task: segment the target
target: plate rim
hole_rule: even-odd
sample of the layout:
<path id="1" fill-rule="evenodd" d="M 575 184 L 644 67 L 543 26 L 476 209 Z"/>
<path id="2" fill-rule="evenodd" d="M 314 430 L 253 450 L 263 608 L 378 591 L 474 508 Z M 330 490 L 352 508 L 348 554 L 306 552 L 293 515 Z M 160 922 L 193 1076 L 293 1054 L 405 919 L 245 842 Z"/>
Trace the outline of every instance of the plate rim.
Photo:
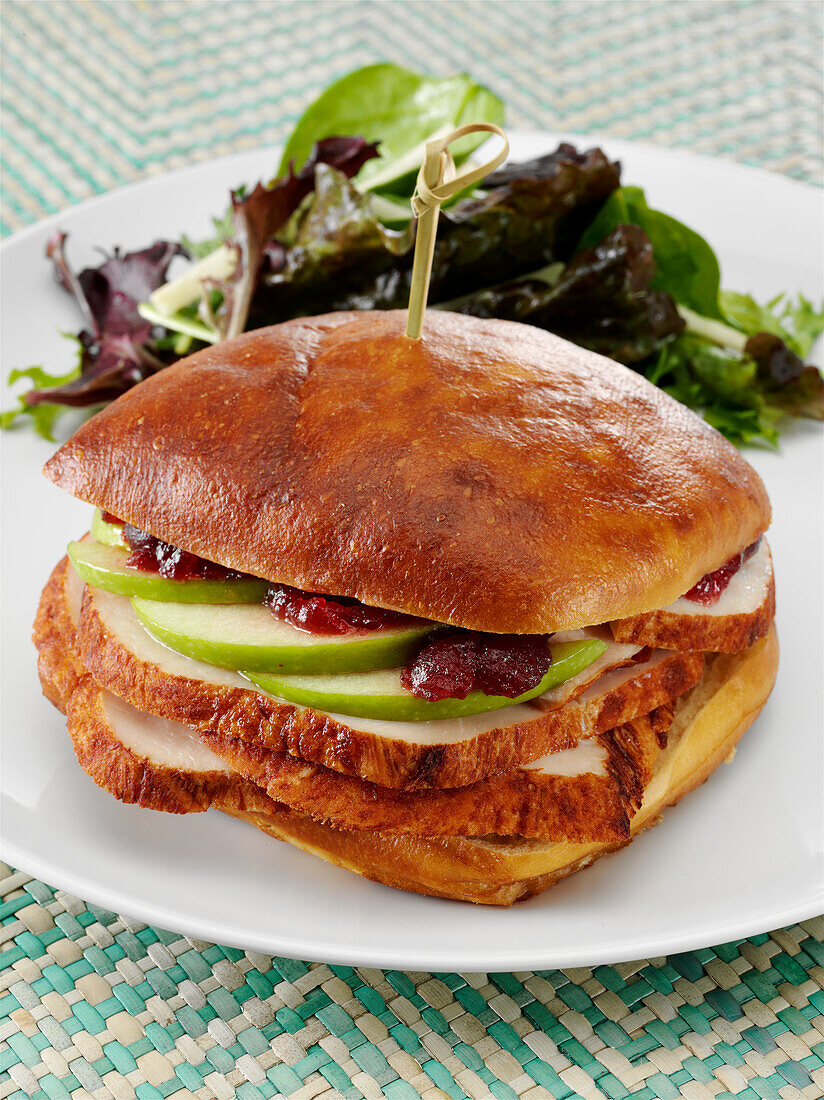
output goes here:
<path id="1" fill-rule="evenodd" d="M 723 157 L 716 157 L 682 148 L 596 132 L 584 133 L 574 131 L 508 127 L 507 134 L 513 140 L 586 143 L 601 147 L 611 157 L 610 143 L 616 143 L 616 155 L 622 156 L 621 148 L 689 163 L 698 163 L 715 170 L 722 169 L 749 179 L 758 178 L 762 181 L 804 193 L 810 198 L 824 194 L 824 186 L 792 178 L 777 171 L 750 165 Z M 29 235 L 58 225 L 63 218 L 82 213 L 115 197 L 127 196 L 134 190 L 158 186 L 192 175 L 211 167 L 267 155 L 276 163 L 282 144 L 271 144 L 257 148 L 226 153 L 124 182 L 103 192 L 82 199 L 17 230 L 0 241 L 0 257 L 9 247 L 23 242 Z"/>
<path id="2" fill-rule="evenodd" d="M 468 952 L 455 959 L 421 948 L 393 953 L 380 947 L 373 954 L 364 946 L 338 946 L 331 957 L 323 944 L 302 942 L 294 933 L 288 937 L 245 931 L 238 925 L 220 927 L 212 917 L 201 920 L 194 914 L 173 914 L 172 930 L 198 939 L 298 958 L 309 958 L 355 965 L 442 970 L 507 970 L 551 968 L 601 964 L 686 951 L 809 919 L 824 911 L 824 884 L 815 886 L 801 901 L 771 910 L 771 917 L 742 918 L 707 931 L 667 936 L 628 946 L 626 936 L 615 945 L 605 941 L 594 952 L 584 945 L 544 954 L 534 944 L 529 948 L 496 955 L 494 949 L 481 955 Z M 586 134 L 565 131 L 510 128 L 510 136 L 528 142 L 551 144 L 560 140 L 601 145 L 611 157 L 622 158 L 632 151 L 684 165 L 699 163 L 708 169 L 749 180 L 755 179 L 808 200 L 820 198 L 823 189 L 812 183 L 796 180 L 773 171 L 673 147 L 596 133 Z M 271 157 L 273 162 L 277 146 L 265 146 L 221 155 L 128 182 L 82 200 L 13 233 L 0 243 L 0 260 L 7 260 L 11 248 L 24 247 L 31 239 L 112 200 L 121 200 L 137 190 L 163 189 L 178 181 L 214 169 Z M 170 914 L 154 903 L 96 883 L 41 856 L 30 853 L 3 833 L 3 858 L 25 872 L 96 904 L 164 928 L 168 927 Z M 12 797 L 4 792 L 3 801 Z"/>
<path id="3" fill-rule="evenodd" d="M 762 918 L 722 926 L 709 944 L 701 931 L 687 937 L 662 938 L 633 948 L 607 946 L 595 952 L 574 949 L 565 954 L 543 955 L 538 952 L 475 955 L 468 953 L 456 959 L 418 951 L 411 960 L 409 952 L 394 954 L 379 949 L 373 955 L 358 948 L 343 948 L 332 956 L 325 954 L 322 945 L 296 945 L 255 934 L 244 939 L 240 929 L 215 936 L 215 926 L 207 920 L 201 921 L 189 916 L 168 926 L 168 918 L 151 903 L 143 903 L 142 911 L 120 904 L 117 891 L 109 893 L 102 887 L 76 889 L 73 875 L 49 864 L 46 860 L 36 859 L 34 877 L 108 910 L 134 917 L 152 926 L 194 938 L 249 951 L 259 951 L 291 958 L 335 964 L 407 970 L 420 969 L 430 972 L 482 972 L 532 970 L 602 965 L 681 953 L 789 926 L 819 916 L 824 910 L 824 888 L 814 897 L 791 908 L 777 911 L 765 928 Z M 5 841 L 7 849 L 3 859 L 20 870 L 12 857 L 19 849 Z M 468 912 L 475 908 L 471 902 L 452 903 L 470 907 Z"/>

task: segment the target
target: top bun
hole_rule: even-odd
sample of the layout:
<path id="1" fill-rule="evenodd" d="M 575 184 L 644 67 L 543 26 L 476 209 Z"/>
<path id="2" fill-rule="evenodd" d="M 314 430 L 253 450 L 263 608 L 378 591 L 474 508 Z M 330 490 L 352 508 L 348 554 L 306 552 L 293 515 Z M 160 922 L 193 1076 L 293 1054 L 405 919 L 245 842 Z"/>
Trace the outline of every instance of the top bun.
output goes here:
<path id="1" fill-rule="evenodd" d="M 316 592 L 355 597 L 363 602 L 485 632 L 541 633 L 602 623 L 666 606 L 756 538 L 770 523 L 769 500 L 756 472 L 720 434 L 635 372 L 527 325 L 429 311 L 420 342 L 404 336 L 405 311 L 329 314 L 268 327 L 200 352 L 147 379 L 83 425 L 46 465 L 45 474 L 67 491 L 172 544 L 230 568 Z"/>

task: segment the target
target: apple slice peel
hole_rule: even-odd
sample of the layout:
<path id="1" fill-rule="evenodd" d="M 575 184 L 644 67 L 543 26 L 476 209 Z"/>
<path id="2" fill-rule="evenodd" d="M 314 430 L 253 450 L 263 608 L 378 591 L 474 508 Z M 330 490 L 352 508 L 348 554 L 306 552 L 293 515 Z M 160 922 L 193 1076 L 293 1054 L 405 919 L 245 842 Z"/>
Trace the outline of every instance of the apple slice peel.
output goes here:
<path id="1" fill-rule="evenodd" d="M 425 620 L 412 620 L 407 624 L 341 635 L 311 634 L 278 619 L 263 605 L 212 606 L 133 599 L 132 604 L 139 621 L 153 637 L 177 652 L 219 667 L 256 673 L 306 674 L 362 672 L 396 667 L 404 663 L 436 625 Z"/>
<path id="2" fill-rule="evenodd" d="M 90 585 L 118 595 L 146 598 L 158 602 L 172 602 L 189 605 L 240 604 L 261 603 L 268 589 L 267 581 L 246 577 L 222 580 L 193 579 L 183 580 L 170 579 L 127 565 L 129 550 L 116 545 L 105 545 L 91 538 L 78 542 L 71 542 L 67 548 L 68 557 L 79 576 Z"/>
<path id="3" fill-rule="evenodd" d="M 402 721 L 428 721 L 455 718 L 514 706 L 542 695 L 581 672 L 604 654 L 608 647 L 605 641 L 593 639 L 550 644 L 552 660 L 548 671 L 538 684 L 515 698 L 485 694 L 479 691 L 470 692 L 464 699 L 452 698 L 433 701 L 418 698 L 402 686 L 399 668 L 340 675 L 294 676 L 255 673 L 245 670 L 252 683 L 273 695 L 293 703 L 347 716 Z"/>

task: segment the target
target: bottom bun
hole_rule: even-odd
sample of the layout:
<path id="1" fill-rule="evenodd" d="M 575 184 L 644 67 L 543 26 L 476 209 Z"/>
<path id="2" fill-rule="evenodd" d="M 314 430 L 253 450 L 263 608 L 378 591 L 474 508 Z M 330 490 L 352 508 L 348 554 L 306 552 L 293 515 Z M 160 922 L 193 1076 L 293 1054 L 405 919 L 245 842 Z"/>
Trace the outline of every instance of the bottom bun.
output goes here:
<path id="1" fill-rule="evenodd" d="M 592 864 L 596 859 L 629 843 L 548 843 L 520 838 L 419 837 L 341 830 L 285 809 L 264 813 L 226 807 L 228 813 L 329 862 L 373 880 L 412 892 L 482 904 L 507 906 L 541 892 L 571 874 Z M 759 714 L 772 689 L 778 666 L 778 642 L 774 626 L 766 637 L 744 652 L 710 658 L 702 681 L 679 701 L 666 748 L 660 755 L 641 806 L 632 823 L 632 837 L 658 823 L 662 811 L 706 780 L 719 764 L 732 758 L 739 739 Z"/>

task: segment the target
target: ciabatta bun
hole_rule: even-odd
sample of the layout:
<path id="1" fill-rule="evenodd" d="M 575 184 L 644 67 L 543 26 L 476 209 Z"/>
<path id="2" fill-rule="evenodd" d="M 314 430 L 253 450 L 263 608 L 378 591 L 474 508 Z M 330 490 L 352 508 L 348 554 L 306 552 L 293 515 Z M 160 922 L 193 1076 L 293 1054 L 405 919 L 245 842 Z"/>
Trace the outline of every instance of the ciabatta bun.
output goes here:
<path id="1" fill-rule="evenodd" d="M 356 597 L 366 603 L 482 631 L 539 634 L 624 619 L 667 606 L 767 529 L 770 505 L 758 475 L 722 436 L 639 374 L 530 326 L 431 311 L 419 342 L 404 336 L 405 312 L 343 313 L 286 322 L 207 349 L 151 377 L 84 424 L 46 464 L 45 473 L 63 489 L 177 546 L 222 565 L 311 591 Z"/>

